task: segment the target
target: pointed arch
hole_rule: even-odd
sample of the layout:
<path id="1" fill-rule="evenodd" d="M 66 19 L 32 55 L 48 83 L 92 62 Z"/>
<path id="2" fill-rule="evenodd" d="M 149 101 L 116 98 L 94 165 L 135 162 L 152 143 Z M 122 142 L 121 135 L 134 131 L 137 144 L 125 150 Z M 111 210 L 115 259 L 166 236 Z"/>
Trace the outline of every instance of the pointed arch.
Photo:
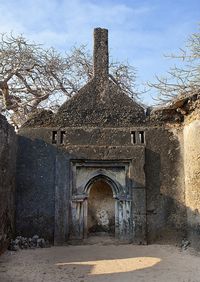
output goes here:
<path id="1" fill-rule="evenodd" d="M 113 194 L 113 198 L 117 198 L 119 193 L 120 193 L 120 189 L 119 184 L 112 180 L 111 178 L 104 174 L 99 174 L 95 176 L 90 179 L 86 184 L 84 189 L 84 193 L 88 196 L 89 196 L 90 190 L 93 184 L 96 182 L 101 180 L 105 182 L 111 187 Z"/>

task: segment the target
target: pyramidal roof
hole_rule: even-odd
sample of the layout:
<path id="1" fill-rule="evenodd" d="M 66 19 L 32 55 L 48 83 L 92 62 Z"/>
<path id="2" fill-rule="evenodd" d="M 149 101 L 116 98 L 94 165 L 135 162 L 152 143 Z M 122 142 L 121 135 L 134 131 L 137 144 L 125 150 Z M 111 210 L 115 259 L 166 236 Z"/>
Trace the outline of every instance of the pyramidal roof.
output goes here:
<path id="1" fill-rule="evenodd" d="M 120 87 L 115 84 L 109 78 L 109 66 L 108 43 L 108 29 L 96 28 L 94 30 L 93 68 L 93 78 L 72 97 L 63 104 L 55 115 L 51 114 L 51 118 L 44 115 L 46 118 L 39 118 L 38 114 L 36 119 L 38 119 L 41 126 L 49 125 L 63 127 L 86 126 L 121 126 L 131 126 L 137 123 L 143 122 L 145 118 L 144 108 L 135 102 L 122 91 Z M 36 126 L 38 123 L 32 120 L 24 125 L 26 126 Z"/>

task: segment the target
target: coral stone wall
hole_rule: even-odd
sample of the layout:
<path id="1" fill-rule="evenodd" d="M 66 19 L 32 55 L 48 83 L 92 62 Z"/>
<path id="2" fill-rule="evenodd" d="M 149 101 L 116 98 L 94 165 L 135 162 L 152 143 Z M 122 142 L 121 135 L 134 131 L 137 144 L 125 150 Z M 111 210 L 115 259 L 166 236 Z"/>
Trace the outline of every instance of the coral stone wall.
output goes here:
<path id="1" fill-rule="evenodd" d="M 12 237 L 14 230 L 14 217 L 15 207 L 14 203 L 15 183 L 15 172 L 16 150 L 16 137 L 15 132 L 13 127 L 9 125 L 5 118 L 0 114 L 0 252 L 2 252 L 6 247 L 10 238 Z"/>
<path id="2" fill-rule="evenodd" d="M 36 234 L 52 242 L 54 237 L 54 217 L 55 213 L 54 209 L 55 203 L 55 172 L 56 152 L 56 148 L 38 139 L 29 139 L 22 136 L 18 135 L 17 163 L 16 168 L 17 173 L 16 176 L 16 235 L 19 235 L 27 237 L 31 237 Z"/>
<path id="3" fill-rule="evenodd" d="M 200 244 L 199 240 L 200 236 L 200 120 L 194 120 L 189 124 L 185 126 L 184 131 L 184 150 L 185 172 L 185 187 L 186 189 L 185 198 L 187 210 L 188 232 L 189 239 L 193 247 L 200 249 Z"/>
<path id="4" fill-rule="evenodd" d="M 147 233 L 148 243 L 152 243 L 160 241 L 179 241 L 185 236 L 184 231 L 186 219 L 184 191 L 184 170 L 182 148 L 182 130 L 177 130 L 173 125 L 171 128 L 155 127 L 149 128 L 146 132 L 146 151 L 145 160 L 146 184 L 147 206 Z"/>

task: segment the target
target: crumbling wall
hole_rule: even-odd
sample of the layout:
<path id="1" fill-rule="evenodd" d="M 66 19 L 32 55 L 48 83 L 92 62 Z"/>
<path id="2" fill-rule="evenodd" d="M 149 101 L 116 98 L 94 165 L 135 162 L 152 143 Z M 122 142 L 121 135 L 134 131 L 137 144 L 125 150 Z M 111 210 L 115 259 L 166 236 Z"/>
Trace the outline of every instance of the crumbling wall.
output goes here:
<path id="1" fill-rule="evenodd" d="M 71 204 L 72 194 L 72 185 L 76 188 L 72 176 L 73 164 L 79 162 L 83 163 L 88 160 L 97 160 L 101 165 L 105 162 L 115 160 L 112 162 L 118 164 L 120 160 L 127 160 L 131 168 L 130 172 L 127 176 L 127 189 L 130 189 L 129 194 L 133 194 L 133 201 L 134 209 L 133 213 L 135 225 L 134 239 L 143 242 L 145 239 L 146 229 L 145 192 L 144 169 L 144 145 L 131 144 L 131 137 L 130 128 L 118 129 L 114 128 L 109 130 L 102 128 L 81 128 L 78 130 L 74 128 L 21 128 L 19 134 L 19 144 L 17 166 L 17 231 L 25 236 L 30 235 L 37 231 L 39 236 L 46 236 L 42 232 L 48 229 L 54 238 L 54 243 L 60 244 L 66 241 L 68 236 L 72 233 L 71 218 L 69 204 Z M 52 132 L 57 131 L 58 140 L 57 144 L 52 144 Z M 63 143 L 60 145 L 59 138 L 61 131 L 65 132 Z M 111 165 L 107 164 L 103 169 L 111 170 Z M 116 175 L 118 175 L 118 168 L 115 167 Z M 140 202 L 140 197 L 144 197 L 144 201 Z M 98 169 L 94 163 L 91 167 Z M 122 201 L 126 201 L 126 197 L 123 197 Z M 76 232 L 81 235 L 80 229 Z M 78 192 L 73 194 L 80 196 Z M 124 234 L 127 234 L 125 229 Z M 134 236 L 130 233 L 129 236 Z"/>
<path id="2" fill-rule="evenodd" d="M 200 240 L 199 242 L 200 234 L 200 119 L 195 120 L 190 120 L 188 124 L 185 125 L 184 132 L 184 150 L 185 172 L 185 185 L 186 189 L 185 194 L 185 199 L 187 210 L 188 235 L 189 240 L 194 248 L 200 249 Z"/>
<path id="3" fill-rule="evenodd" d="M 145 166 L 146 178 L 147 208 L 147 233 L 148 243 L 172 241 L 180 241 L 185 235 L 185 229 L 186 217 L 184 191 L 184 172 L 183 151 L 182 146 L 183 142 L 182 131 L 181 127 L 177 127 L 172 125 L 167 127 L 160 126 L 150 127 L 146 130 L 146 157 L 145 155 L 146 162 Z"/>
<path id="4" fill-rule="evenodd" d="M 40 226 L 40 230 L 48 225 L 53 234 L 52 221 L 48 223 L 49 218 L 53 220 L 53 201 L 55 201 L 55 221 L 54 238 L 56 242 L 64 242 L 66 234 L 71 232 L 66 231 L 70 216 L 76 238 L 83 238 L 83 218 L 84 208 L 82 203 L 85 199 L 82 186 L 76 187 L 73 182 L 73 167 L 76 159 L 81 162 L 95 160 L 101 162 L 127 160 L 130 164 L 130 173 L 127 177 L 127 186 L 129 191 L 123 192 L 132 198 L 132 217 L 130 226 L 133 231 L 134 242 L 145 243 L 147 237 L 149 243 L 172 239 L 180 239 L 185 236 L 186 225 L 188 213 L 188 222 L 193 226 L 197 225 L 199 217 L 191 215 L 189 210 L 186 214 L 185 199 L 185 180 L 184 171 L 186 175 L 186 203 L 198 213 L 198 203 L 194 201 L 196 196 L 190 196 L 190 192 L 198 194 L 199 179 L 194 181 L 194 174 L 198 179 L 199 167 L 199 158 L 195 159 L 198 154 L 198 139 L 192 127 L 185 128 L 185 154 L 183 149 L 184 145 L 182 125 L 186 115 L 188 115 L 198 107 L 198 95 L 179 97 L 165 106 L 145 113 L 144 108 L 128 97 L 108 76 L 108 49 L 107 30 L 98 28 L 95 32 L 94 53 L 94 71 L 93 78 L 70 99 L 65 102 L 55 115 L 49 111 L 44 111 L 34 116 L 24 124 L 19 133 L 27 137 L 26 145 L 21 144 L 18 162 L 18 220 L 21 230 L 28 228 L 27 221 L 31 219 L 31 226 Z M 125 197 L 126 203 L 118 208 L 121 210 L 129 204 L 130 197 Z M 68 214 L 70 196 L 72 201 L 72 212 Z M 193 168 L 192 161 L 194 157 L 195 163 Z M 54 145 L 57 150 L 54 155 Z M 124 198 L 120 196 L 120 203 Z M 32 143 L 27 140 L 34 139 Z M 123 224 L 122 231 L 126 229 Z M 185 158 L 185 171 L 184 168 L 184 156 Z M 83 192 L 80 196 L 79 190 Z"/>
<path id="5" fill-rule="evenodd" d="M 14 201 L 15 197 L 14 198 L 15 192 L 15 176 L 16 154 L 16 135 L 13 127 L 9 125 L 5 118 L 0 114 L 0 252 L 4 250 L 8 244 L 9 238 L 11 238 L 14 232 L 14 217 L 15 205 Z"/>
<path id="6" fill-rule="evenodd" d="M 133 210 L 135 226 L 138 230 L 138 238 L 147 237 L 149 243 L 172 240 L 180 241 L 185 235 L 185 227 L 186 219 L 185 202 L 183 150 L 182 146 L 183 142 L 182 129 L 180 125 L 173 124 L 169 125 L 157 125 L 146 122 L 145 126 L 116 128 L 96 127 L 42 128 L 22 128 L 19 133 L 27 136 L 27 140 L 33 139 L 39 141 L 30 143 L 31 146 L 38 146 L 40 140 L 46 144 L 43 148 L 57 148 L 57 152 L 63 152 L 64 160 L 61 164 L 57 154 L 56 168 L 54 170 L 57 179 L 54 183 L 57 195 L 55 198 L 57 203 L 55 206 L 60 207 L 56 214 L 55 224 L 59 234 L 63 234 L 67 228 L 66 224 L 67 218 L 62 215 L 68 214 L 66 210 L 69 200 L 69 196 L 63 197 L 64 193 L 69 193 L 71 184 L 70 175 L 71 170 L 70 165 L 71 160 L 106 160 L 110 159 L 115 160 L 119 159 L 124 160 L 133 158 L 132 169 L 136 170 L 131 178 L 133 182 L 137 182 L 136 187 L 143 187 L 145 184 L 141 185 L 140 177 L 142 177 L 145 170 L 146 179 L 146 189 L 138 189 L 132 188 L 133 202 Z M 145 140 L 145 144 L 132 144 L 131 133 L 138 132 L 144 132 Z M 145 166 L 143 166 L 137 157 L 140 146 L 145 148 Z M 36 161 L 37 154 L 32 154 L 32 160 L 27 162 L 23 146 L 22 149 L 23 157 L 20 161 L 23 168 L 24 162 L 28 164 Z M 56 144 L 52 145 L 52 133 L 57 131 L 57 137 Z M 62 132 L 65 132 L 62 144 L 60 138 Z M 35 180 L 31 180 L 34 176 L 34 174 L 29 177 L 33 184 Z M 146 228 L 146 207 L 147 209 L 147 231 Z M 41 148 L 36 149 L 42 154 Z M 42 184 L 38 184 L 43 191 Z M 62 242 L 63 239 L 55 240 Z M 40 181 L 38 177 L 36 183 Z M 35 189 L 34 184 L 31 189 Z M 136 175 L 139 179 L 135 179 Z"/>

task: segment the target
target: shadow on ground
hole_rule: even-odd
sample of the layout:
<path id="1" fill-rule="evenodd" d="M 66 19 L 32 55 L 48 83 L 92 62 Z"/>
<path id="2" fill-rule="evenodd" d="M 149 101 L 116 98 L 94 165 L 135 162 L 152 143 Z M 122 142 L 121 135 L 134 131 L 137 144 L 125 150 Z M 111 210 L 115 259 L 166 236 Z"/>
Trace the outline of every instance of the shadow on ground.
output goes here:
<path id="1" fill-rule="evenodd" d="M 172 246 L 155 245 L 145 246 L 123 245 L 107 245 L 97 244 L 95 245 L 69 246 L 61 247 L 54 247 L 45 249 L 29 250 L 25 250 L 14 253 L 7 252 L 0 259 L 0 281 L 5 282 L 62 282 L 66 281 L 75 282 L 84 282 L 88 281 L 93 282 L 105 282 L 109 281 L 126 282 L 142 281 L 155 282 L 160 281 L 165 282 L 170 281 L 177 282 L 198 282 L 200 276 L 199 257 L 192 255 L 187 252 L 182 252 L 178 249 Z"/>

